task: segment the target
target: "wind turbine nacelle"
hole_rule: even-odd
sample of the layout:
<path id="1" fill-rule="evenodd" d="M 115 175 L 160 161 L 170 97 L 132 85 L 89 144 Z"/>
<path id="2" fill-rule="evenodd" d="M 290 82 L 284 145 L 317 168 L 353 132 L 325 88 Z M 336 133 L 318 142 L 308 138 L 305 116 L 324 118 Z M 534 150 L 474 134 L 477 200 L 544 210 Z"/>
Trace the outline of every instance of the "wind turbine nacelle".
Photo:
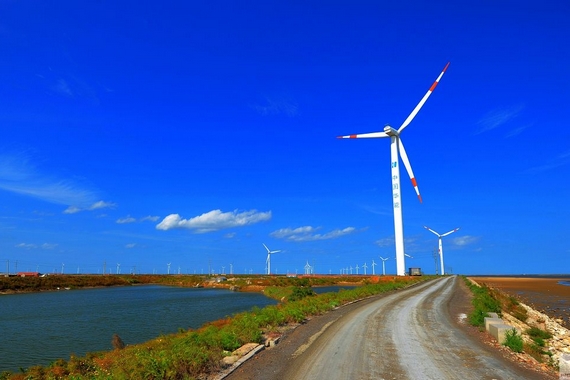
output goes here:
<path id="1" fill-rule="evenodd" d="M 384 127 L 384 131 L 387 135 L 392 136 L 398 136 L 398 132 L 394 128 L 389 125 L 387 125 Z"/>

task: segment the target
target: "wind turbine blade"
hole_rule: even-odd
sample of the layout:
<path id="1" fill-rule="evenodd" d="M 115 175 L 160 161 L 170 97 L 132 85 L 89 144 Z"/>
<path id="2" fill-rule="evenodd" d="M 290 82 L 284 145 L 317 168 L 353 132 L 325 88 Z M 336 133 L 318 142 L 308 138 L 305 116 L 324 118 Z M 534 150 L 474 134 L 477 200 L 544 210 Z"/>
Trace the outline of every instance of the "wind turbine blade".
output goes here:
<path id="1" fill-rule="evenodd" d="M 424 228 L 433 233 L 439 237 L 441 236 L 437 233 L 437 232 L 426 226 L 424 226 Z"/>
<path id="2" fill-rule="evenodd" d="M 409 160 L 402 142 L 401 138 L 398 138 L 398 146 L 401 158 L 407 171 L 415 190 L 419 200 L 422 204 L 422 200 L 417 183 L 410 164 Z"/>
<path id="3" fill-rule="evenodd" d="M 399 128 L 397 133 L 401 133 L 409 124 L 417 114 L 427 100 L 428 98 L 435 89 L 440 80 L 447 69 L 450 63 L 448 62 L 438 77 L 424 96 L 418 104 L 407 118 Z"/>
<path id="4" fill-rule="evenodd" d="M 443 234 L 440 236 L 443 237 L 449 235 L 454 232 L 458 231 L 460 229 L 458 228 L 457 228 L 453 230 Z"/>
<path id="5" fill-rule="evenodd" d="M 263 243 L 262 244 L 266 249 L 269 254 L 270 252 L 270 251 L 268 247 Z"/>
<path id="6" fill-rule="evenodd" d="M 274 250 L 276 251 L 271 251 L 270 254 L 272 254 L 277 253 L 282 251 L 280 250 Z"/>
<path id="7" fill-rule="evenodd" d="M 363 138 L 379 138 L 390 137 L 384 132 L 371 132 L 373 133 L 356 134 L 341 136 L 336 137 L 340 139 L 345 139 L 350 138 L 348 139 Z"/>

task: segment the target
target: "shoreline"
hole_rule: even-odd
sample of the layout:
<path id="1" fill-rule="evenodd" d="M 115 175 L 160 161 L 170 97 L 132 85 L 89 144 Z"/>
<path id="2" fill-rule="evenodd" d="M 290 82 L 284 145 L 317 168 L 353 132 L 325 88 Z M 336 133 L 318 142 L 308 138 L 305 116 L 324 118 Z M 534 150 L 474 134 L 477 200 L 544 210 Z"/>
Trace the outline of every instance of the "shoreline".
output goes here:
<path id="1" fill-rule="evenodd" d="M 566 327 L 570 327 L 570 285 L 560 284 L 561 280 L 566 282 L 570 281 L 569 277 L 476 277 L 466 276 L 480 284 L 484 284 L 491 288 L 496 288 L 505 293 L 513 297 L 537 311 L 547 315 Z"/>

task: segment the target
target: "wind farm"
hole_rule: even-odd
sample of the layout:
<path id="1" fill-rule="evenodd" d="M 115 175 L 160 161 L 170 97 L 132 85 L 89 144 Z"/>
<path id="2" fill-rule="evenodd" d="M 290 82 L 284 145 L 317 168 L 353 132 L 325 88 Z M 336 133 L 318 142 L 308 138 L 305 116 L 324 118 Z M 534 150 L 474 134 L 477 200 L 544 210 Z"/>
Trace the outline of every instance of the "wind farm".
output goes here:
<path id="1" fill-rule="evenodd" d="M 316 346 L 297 356 L 299 378 L 367 377 L 429 378 L 482 377 L 472 346 L 455 347 L 460 327 L 446 324 L 468 309 L 472 279 L 512 290 L 501 310 L 477 310 L 476 317 L 515 310 L 514 299 L 568 322 L 568 244 L 566 215 L 570 215 L 566 179 L 570 174 L 570 102 L 567 42 L 569 2 L 489 2 L 465 4 L 444 0 L 435 7 L 416 0 L 397 2 L 248 2 L 212 7 L 209 2 L 59 1 L 57 7 L 23 1 L 3 2 L 0 29 L 4 75 L 0 106 L 0 292 L 12 306 L 2 308 L 3 333 L 1 352 L 12 354 L 15 371 L 20 357 L 34 347 L 46 352 L 67 333 L 76 343 L 95 333 L 110 356 L 70 357 L 68 351 L 50 358 L 51 367 L 15 377 L 68 376 L 75 378 L 202 378 L 188 358 L 208 346 L 213 354 L 198 364 L 207 370 L 225 366 L 242 343 L 270 344 L 286 321 L 314 334 L 349 308 L 372 317 L 352 329 L 329 328 L 311 343 L 339 330 L 340 353 L 360 355 L 348 359 L 331 355 L 317 360 L 324 368 L 310 364 Z M 222 317 L 250 309 L 224 310 L 228 299 L 246 300 L 251 294 L 275 307 L 245 315 L 238 326 L 229 317 L 202 327 L 189 324 L 187 316 L 214 315 L 204 296 L 218 297 Z M 151 329 L 166 334 L 140 349 L 118 321 L 144 329 L 145 318 L 157 324 Z M 519 318 L 507 321 L 524 334 L 531 327 L 557 332 L 554 324 L 526 309 L 533 326 L 523 326 L 524 311 L 517 309 Z M 346 305 L 343 293 L 327 300 L 310 289 L 345 285 L 362 288 L 350 290 L 357 301 Z M 524 348 L 536 342 L 535 354 L 546 363 L 556 363 L 546 352 L 557 337 L 542 345 L 524 335 Z M 201 332 L 219 344 L 187 348 Z M 406 283 L 415 285 L 379 296 L 368 293 Z M 438 363 L 463 357 L 473 359 L 468 367 L 456 362 L 443 369 Z M 29 343 L 22 341 L 23 331 L 34 323 L 45 336 L 29 333 Z M 89 324 L 80 332 L 62 325 L 76 319 Z M 43 299 L 53 312 L 51 322 L 39 313 L 46 309 L 33 299 Z M 534 378 L 520 373 L 493 373 L 495 378 Z M 84 300 L 87 293 L 100 294 L 100 308 Z M 442 347 L 448 351 L 424 366 L 425 359 Z M 521 296 L 541 289 L 540 302 Z M 181 319 L 166 321 L 174 310 L 180 310 Z M 333 339 L 317 347 L 335 350 Z M 128 312 L 142 318 L 140 326 L 135 325 Z M 299 314 L 304 304 L 316 314 Z M 145 312 L 153 301 L 157 315 Z M 117 332 L 99 329 L 100 321 Z M 421 323 L 426 314 L 436 323 Z"/>

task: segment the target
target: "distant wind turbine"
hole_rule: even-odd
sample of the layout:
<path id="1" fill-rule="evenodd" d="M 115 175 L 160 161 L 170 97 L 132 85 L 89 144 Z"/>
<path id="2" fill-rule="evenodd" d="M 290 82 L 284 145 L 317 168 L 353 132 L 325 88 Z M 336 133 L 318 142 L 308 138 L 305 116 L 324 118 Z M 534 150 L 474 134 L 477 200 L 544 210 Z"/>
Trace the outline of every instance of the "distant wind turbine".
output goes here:
<path id="1" fill-rule="evenodd" d="M 308 259 L 305 266 L 304 265 L 305 274 L 307 275 L 311 274 L 311 266 L 308 262 Z"/>
<path id="2" fill-rule="evenodd" d="M 373 259 L 372 261 L 372 265 L 371 263 L 372 268 L 372 272 L 374 272 L 371 274 L 375 275 L 375 266 L 377 265 Z"/>
<path id="3" fill-rule="evenodd" d="M 367 275 L 367 265 L 365 262 L 362 267 L 364 270 L 364 275 Z"/>
<path id="4" fill-rule="evenodd" d="M 265 248 L 266 249 L 268 254 L 267 256 L 266 263 L 267 271 L 267 275 L 269 275 L 271 274 L 270 263 L 270 259 L 271 255 L 282 251 L 278 250 L 272 251 L 263 243 L 262 243 Z"/>
<path id="5" fill-rule="evenodd" d="M 377 132 L 340 136 L 337 138 L 348 138 L 352 139 L 359 138 L 381 138 L 390 137 L 391 143 L 391 171 L 393 198 L 395 241 L 397 265 L 397 275 L 401 276 L 405 275 L 404 239 L 403 232 L 402 207 L 402 200 L 400 192 L 400 177 L 398 152 L 411 180 L 420 202 L 422 201 L 418 186 L 400 136 L 403 131 L 410 123 L 422 107 L 436 87 L 449 65 L 448 63 L 432 85 L 428 91 L 398 129 L 397 130 L 387 124 L 382 132 Z"/>
<path id="6" fill-rule="evenodd" d="M 378 257 L 380 257 L 382 261 L 383 275 L 385 275 L 385 261 L 389 259 L 390 258 L 384 258 L 380 256 Z"/>
<path id="7" fill-rule="evenodd" d="M 461 228 L 457 228 L 453 230 L 443 234 L 438 233 L 432 229 L 426 226 L 424 226 L 424 228 L 438 236 L 439 253 L 440 257 L 441 269 L 441 274 L 443 275 L 445 274 L 444 267 L 443 251 L 442 242 L 442 237 L 443 237 L 447 236 L 459 230 Z"/>

